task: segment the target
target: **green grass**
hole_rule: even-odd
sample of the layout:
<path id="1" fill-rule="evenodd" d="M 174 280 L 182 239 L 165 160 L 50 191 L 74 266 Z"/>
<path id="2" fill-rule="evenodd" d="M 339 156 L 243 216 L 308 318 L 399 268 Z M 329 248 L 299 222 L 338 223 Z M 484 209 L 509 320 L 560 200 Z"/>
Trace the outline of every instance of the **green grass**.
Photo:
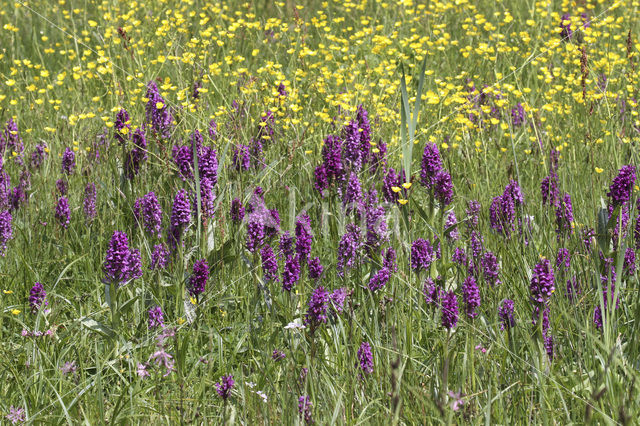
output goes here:
<path id="1" fill-rule="evenodd" d="M 635 247 L 636 189 L 631 199 L 631 218 L 618 247 L 604 234 L 597 249 L 584 251 L 581 229 L 598 227 L 600 208 L 606 207 L 608 187 L 622 165 L 637 164 L 638 13 L 635 2 L 563 4 L 431 2 L 425 5 L 334 2 L 280 3 L 264 2 L 209 5 L 198 1 L 133 3 L 69 1 L 0 2 L 0 123 L 13 117 L 19 126 L 27 161 L 36 144 L 46 142 L 50 152 L 41 169 L 32 171 L 28 202 L 13 213 L 13 237 L 0 261 L 0 380 L 0 413 L 5 421 L 11 407 L 23 407 L 28 423 L 146 424 L 301 423 L 297 398 L 308 394 L 317 424 L 411 424 L 632 423 L 639 411 L 638 276 L 621 274 L 625 247 Z M 314 187 L 314 168 L 322 162 L 322 141 L 352 119 L 359 103 L 368 109 L 374 143 L 386 142 L 388 166 L 412 171 L 406 206 L 384 204 L 389 231 L 385 246 L 397 249 L 399 270 L 382 290 L 372 293 L 366 286 L 381 265 L 380 256 L 362 257 L 363 264 L 340 277 L 336 269 L 338 244 L 349 222 L 365 223 L 343 210 L 341 197 L 333 187 L 324 198 Z M 294 233 L 296 217 L 307 211 L 314 236 L 311 254 L 320 258 L 326 270 L 320 283 L 330 290 L 344 287 L 352 291 L 342 312 L 314 332 L 285 328 L 290 322 L 302 323 L 315 284 L 304 271 L 290 294 L 278 282 L 264 282 L 259 255 L 245 250 L 246 223 L 233 224 L 228 212 L 234 197 L 248 203 L 256 186 L 264 188 L 266 207 L 279 210 L 282 231 Z M 162 207 L 165 238 L 174 195 L 181 189 L 198 192 L 193 181 L 182 181 L 170 154 L 173 144 L 186 144 L 195 128 L 217 149 L 219 165 L 215 216 L 204 224 L 194 219 L 172 264 L 164 271 L 149 271 L 151 251 L 160 240 L 141 231 L 132 212 L 135 199 L 154 190 Z M 469 200 L 481 201 L 480 228 L 485 246 L 499 258 L 501 284 L 492 288 L 481 278 L 479 317 L 468 319 L 461 304 L 458 326 L 449 331 L 441 326 L 440 311 L 424 303 L 423 284 L 429 274 L 459 296 L 467 271 L 450 261 L 455 247 L 467 247 L 466 209 Z M 167 103 L 177 111 L 174 131 L 167 141 L 148 135 L 148 159 L 133 182 L 124 178 L 124 154 L 112 135 L 116 112 L 123 106 L 137 128 L 145 121 L 145 85 L 155 79 Z M 556 290 L 549 303 L 556 358 L 548 359 L 539 330 L 531 325 L 530 281 L 532 269 L 543 255 L 555 266 L 556 251 L 564 246 L 573 254 L 570 272 L 565 276 L 556 269 Z M 118 289 L 108 303 L 102 278 L 107 244 L 115 230 L 125 231 L 142 256 L 144 276 Z M 512 178 L 518 181 L 526 198 L 517 218 L 532 217 L 530 232 L 507 239 L 490 228 L 489 207 Z M 557 239 L 555 209 L 541 204 L 540 183 L 549 173 L 549 151 L 560 149 L 559 190 L 572 195 L 575 231 L 569 238 Z M 427 142 L 435 142 L 453 179 L 455 199 L 443 210 L 420 183 L 420 158 Z M 233 167 L 233 147 L 256 137 L 261 117 L 268 109 L 276 113 L 275 135 L 265 151 L 265 169 L 238 173 Z M 419 274 L 410 269 L 410 247 L 414 239 L 442 237 L 449 209 L 457 214 L 461 241 L 442 244 L 442 258 Z M 137 364 L 150 362 L 160 331 L 148 329 L 148 308 L 162 306 L 167 327 L 176 331 L 164 344 L 175 361 L 175 371 L 167 375 L 151 361 L 148 378 L 137 376 Z M 616 260 L 619 307 L 608 311 L 602 331 L 593 326 L 594 308 L 601 304 L 603 263 L 597 250 Z M 76 147 L 77 168 L 69 180 L 70 226 L 64 231 L 53 218 L 64 148 Z M 206 258 L 211 271 L 206 290 L 194 307 L 185 291 L 194 261 Z M 490 111 L 482 112 L 483 125 L 468 119 L 484 85 L 495 90 L 487 103 L 502 113 L 493 125 Z M 98 187 L 97 218 L 86 224 L 81 200 L 89 181 Z M 506 298 L 515 300 L 516 327 L 501 332 L 497 307 Z M 31 313 L 27 297 L 35 281 L 45 285 L 47 308 Z M 362 376 L 356 353 L 364 340 L 373 348 L 374 373 Z M 374 187 L 382 199 L 382 173 L 368 169 L 358 174 L 364 191 Z M 237 382 L 227 403 L 217 396 L 215 383 L 229 373 Z M 20 180 L 21 168 L 7 151 L 3 163 L 14 187 Z M 572 13 L 574 37 L 560 42 L 561 14 Z M 509 113 L 518 102 L 525 105 L 526 125 L 515 127 Z M 573 302 L 566 297 L 566 279 L 576 276 L 582 290 Z M 580 48 L 587 49 L 586 99 L 582 99 Z M 100 147 L 100 162 L 92 161 L 99 136 L 105 131 L 111 147 Z M 207 139 L 209 120 L 218 123 L 218 140 Z M 24 337 L 22 331 L 52 331 L 52 336 Z M 205 88 L 196 102 L 191 95 L 196 80 Z M 580 12 L 589 13 L 590 27 L 580 29 Z M 65 376 L 60 368 L 75 361 L 76 372 Z M 600 73 L 608 76 L 606 91 L 597 88 Z M 278 363 L 270 358 L 275 348 L 287 355 Z M 288 96 L 277 96 L 279 82 L 284 82 Z M 453 410 L 457 392 L 465 404 Z M 243 112 L 234 114 L 234 100 Z M 479 90 L 470 94 L 469 81 Z"/>

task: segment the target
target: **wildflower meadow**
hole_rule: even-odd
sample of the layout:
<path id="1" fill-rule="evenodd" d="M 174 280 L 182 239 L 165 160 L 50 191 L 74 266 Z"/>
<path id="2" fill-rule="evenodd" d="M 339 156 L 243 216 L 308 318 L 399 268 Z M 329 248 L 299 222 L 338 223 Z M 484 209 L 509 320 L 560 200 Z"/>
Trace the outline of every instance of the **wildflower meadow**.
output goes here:
<path id="1" fill-rule="evenodd" d="M 640 244 L 640 25 L 640 2 L 634 0 L 480 1 L 458 0 L 298 0 L 205 2 L 198 0 L 0 0 L 0 380 L 0 424 L 634 424 L 640 414 L 640 288 L 638 267 Z"/>

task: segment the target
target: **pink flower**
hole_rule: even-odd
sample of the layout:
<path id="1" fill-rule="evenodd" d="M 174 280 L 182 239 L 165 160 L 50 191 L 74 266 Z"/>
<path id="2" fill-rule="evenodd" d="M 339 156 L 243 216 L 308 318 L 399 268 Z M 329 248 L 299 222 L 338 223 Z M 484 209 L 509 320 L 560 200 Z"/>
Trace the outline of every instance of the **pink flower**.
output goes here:
<path id="1" fill-rule="evenodd" d="M 168 376 L 171 372 L 175 371 L 174 367 L 175 363 L 172 356 L 163 349 L 160 349 L 150 356 L 149 361 L 153 360 L 158 366 L 162 366 L 166 369 L 166 373 L 162 375 L 164 377 Z"/>
<path id="2" fill-rule="evenodd" d="M 461 392 L 454 393 L 453 391 L 449 391 L 448 394 L 452 399 L 451 403 L 451 407 L 453 411 L 458 411 L 464 404 L 464 399 L 463 401 L 464 394 L 460 393 Z"/>
<path id="3" fill-rule="evenodd" d="M 151 375 L 150 374 L 147 370 L 147 364 L 137 363 L 137 370 L 136 372 L 138 376 L 144 379 L 145 377 L 149 377 Z"/>
<path id="4" fill-rule="evenodd" d="M 63 374 L 64 375 L 73 374 L 77 371 L 77 367 L 74 360 L 70 362 L 65 362 L 65 363 L 60 369 L 60 370 Z"/>

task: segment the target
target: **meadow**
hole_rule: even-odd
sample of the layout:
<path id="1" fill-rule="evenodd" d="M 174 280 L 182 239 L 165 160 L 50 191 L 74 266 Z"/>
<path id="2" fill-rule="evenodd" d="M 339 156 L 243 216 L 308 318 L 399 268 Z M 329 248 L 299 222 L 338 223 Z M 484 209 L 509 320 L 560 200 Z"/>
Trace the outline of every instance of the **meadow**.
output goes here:
<path id="1" fill-rule="evenodd" d="M 638 1 L 414 1 L 228 1 L 0 0 L 0 381 L 0 424 L 631 424 L 640 415 L 640 300 L 637 252 L 640 248 L 640 189 L 638 179 L 640 37 Z"/>

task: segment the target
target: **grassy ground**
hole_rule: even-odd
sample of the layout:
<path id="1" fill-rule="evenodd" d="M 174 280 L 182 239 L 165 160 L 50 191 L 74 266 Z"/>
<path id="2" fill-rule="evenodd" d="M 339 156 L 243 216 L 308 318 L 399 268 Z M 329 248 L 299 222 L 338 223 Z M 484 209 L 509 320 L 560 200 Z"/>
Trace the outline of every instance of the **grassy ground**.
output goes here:
<path id="1" fill-rule="evenodd" d="M 617 202 L 610 187 L 622 166 L 638 164 L 638 3 L 634 1 L 523 2 L 468 1 L 416 2 L 203 2 L 27 1 L 0 2 L 0 149 L 10 188 L 25 192 L 25 199 L 0 200 L 0 212 L 11 212 L 12 235 L 0 260 L 0 412 L 4 419 L 41 423 L 293 423 L 313 420 L 318 423 L 629 423 L 638 415 L 638 276 L 623 259 L 636 248 L 637 187 L 632 180 L 630 200 Z M 185 188 L 194 212 L 203 202 L 200 176 L 182 179 L 172 149 L 183 144 L 193 154 L 190 138 L 199 129 L 205 146 L 216 147 L 218 165 L 213 216 L 192 215 L 166 269 L 150 269 L 155 244 L 168 244 L 174 196 Z M 314 186 L 326 136 L 346 139 L 348 125 L 355 120 L 357 136 L 364 130 L 356 118 L 359 104 L 369 113 L 370 139 L 360 148 L 371 153 L 362 169 L 342 158 L 348 182 L 353 171 L 365 193 L 374 187 L 380 200 L 353 212 L 365 195 L 349 200 L 348 184 L 338 178 L 322 193 Z M 265 278 L 260 253 L 246 249 L 250 216 L 236 224 L 229 213 L 233 199 L 258 209 L 253 193 L 261 186 L 265 207 L 279 211 L 280 224 L 264 242 L 277 253 L 278 280 Z M 311 254 L 325 266 L 321 279 L 311 279 L 305 261 L 292 291 L 282 291 L 286 257 L 280 254 L 279 238 L 286 230 L 296 237 L 296 223 L 305 212 L 310 218 Z M 105 286 L 108 245 L 115 230 L 127 233 L 129 246 L 141 251 L 142 277 Z M 365 230 L 372 208 L 381 206 L 386 230 L 380 243 L 347 256 L 357 265 L 341 274 L 340 243 L 353 223 Z M 453 182 L 453 200 L 444 204 L 421 181 L 423 151 L 434 143 Z M 347 291 L 343 310 L 316 324 L 306 322 L 309 299 L 317 286 Z M 498 231 L 490 207 L 512 179 L 520 184 L 524 200 L 502 224 L 514 227 L 509 237 Z M 135 200 L 153 190 L 163 211 L 161 236 L 148 234 L 134 214 Z M 573 219 L 558 233 L 558 202 L 544 203 L 540 183 L 555 172 L 559 195 L 571 194 Z M 442 326 L 451 305 L 427 304 L 423 289 L 428 280 L 457 296 L 460 312 L 455 327 Z M 556 291 L 537 304 L 531 300 L 535 266 L 550 259 Z M 440 244 L 440 255 L 425 271 L 412 269 L 411 243 L 421 238 Z M 127 164 L 137 128 L 146 131 L 146 158 L 135 178 L 127 177 Z M 384 266 L 380 251 L 391 247 L 397 252 L 397 269 L 381 289 L 370 290 L 371 278 Z M 264 151 L 252 157 L 249 171 L 237 171 L 233 150 L 261 140 Z M 475 317 L 466 314 L 463 281 L 475 277 L 481 301 Z M 68 186 L 69 224 L 65 229 L 56 216 L 59 178 Z M 191 293 L 194 262 L 205 258 L 209 276 L 203 294 Z M 472 234 L 484 238 L 480 255 L 465 266 L 451 260 L 457 247 L 473 258 Z M 384 199 L 388 168 L 407 172 L 394 186 L 401 203 Z M 498 311 L 505 298 L 515 301 L 515 326 L 502 329 Z M 96 219 L 87 220 L 83 203 L 87 184 L 96 184 Z M 480 260 L 489 252 L 496 256 L 499 284 L 494 284 Z M 148 116 L 172 112 L 165 134 L 152 129 Z M 366 372 L 358 354 L 363 342 L 371 344 L 373 369 Z M 159 305 L 164 313 L 164 327 L 149 327 L 148 310 Z M 228 398 L 220 397 L 216 385 L 227 374 L 235 381 Z M 75 172 L 63 173 L 63 154 L 68 147 L 75 155 Z M 36 281 L 43 285 L 47 303 L 28 299 Z M 556 265 L 557 252 L 566 247 L 571 255 L 570 268 Z M 466 209 L 473 199 L 481 203 L 477 228 Z M 47 149 L 41 167 L 30 160 L 37 144 Z M 128 130 L 120 131 L 117 115 L 122 108 L 129 113 Z M 149 100 L 147 86 L 156 82 L 161 105 Z M 548 326 L 534 314 L 536 307 L 548 308 Z M 566 282 L 574 279 L 580 289 L 570 298 Z M 596 309 L 604 311 L 601 327 L 593 323 Z M 588 228 L 595 230 L 589 248 L 583 243 Z M 450 211 L 456 213 L 458 227 L 446 222 Z M 212 120 L 218 125 L 215 138 L 208 136 Z M 310 400 L 307 419 L 300 397 Z M 272 359 L 274 350 L 285 352 L 283 360 Z M 12 119 L 19 133 L 3 125 Z M 457 229 L 460 239 L 446 238 Z"/>

